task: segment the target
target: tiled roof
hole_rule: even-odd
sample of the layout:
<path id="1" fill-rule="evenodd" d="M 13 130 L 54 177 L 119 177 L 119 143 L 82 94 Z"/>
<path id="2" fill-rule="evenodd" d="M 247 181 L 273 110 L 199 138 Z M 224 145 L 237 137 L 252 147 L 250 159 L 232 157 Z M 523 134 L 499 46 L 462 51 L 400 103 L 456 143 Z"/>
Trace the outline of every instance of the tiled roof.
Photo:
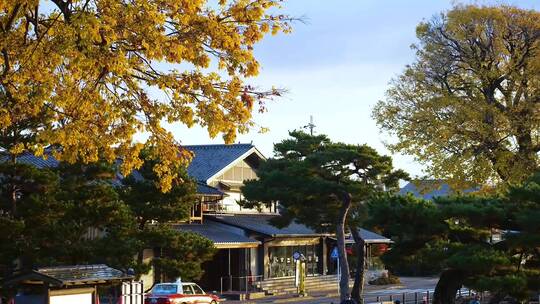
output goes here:
<path id="1" fill-rule="evenodd" d="M 197 194 L 200 194 L 204 196 L 211 196 L 215 197 L 217 196 L 222 197 L 226 195 L 225 193 L 216 188 L 205 184 L 201 182 L 197 182 Z"/>
<path id="2" fill-rule="evenodd" d="M 423 180 L 421 181 L 414 181 L 410 182 L 400 189 L 399 194 L 401 195 L 405 195 L 409 193 L 418 198 L 426 199 L 427 200 L 431 200 L 436 197 L 442 197 L 451 195 L 456 194 L 456 190 L 452 189 L 448 184 L 443 181 L 437 180 Z M 470 188 L 472 189 L 461 190 L 462 193 L 467 193 L 479 190 L 475 188 Z"/>
<path id="3" fill-rule="evenodd" d="M 17 156 L 17 162 L 32 165 L 39 169 L 46 168 L 53 168 L 58 166 L 58 161 L 51 155 L 47 155 L 47 157 L 36 157 L 33 153 L 26 152 Z M 10 156 L 6 154 L 2 154 L 0 157 L 0 162 L 7 162 Z"/>
<path id="4" fill-rule="evenodd" d="M 371 231 L 361 228 L 359 229 L 360 235 L 360 236 L 364 241 L 367 244 L 388 244 L 393 242 L 389 239 L 383 236 Z M 354 239 L 353 239 L 352 235 L 348 234 L 346 238 L 346 243 L 354 243 Z"/>
<path id="5" fill-rule="evenodd" d="M 359 230 L 361 238 L 367 242 L 368 241 L 376 241 L 383 240 L 390 241 L 389 239 L 383 236 L 371 231 L 361 228 Z"/>
<path id="6" fill-rule="evenodd" d="M 251 247 L 255 247 L 261 243 L 242 234 L 242 231 L 237 228 L 213 221 L 205 221 L 201 224 L 184 224 L 176 225 L 175 228 L 182 231 L 189 231 L 197 233 L 213 241 L 217 248 L 228 248 L 240 246 Z"/>
<path id="7" fill-rule="evenodd" d="M 65 283 L 72 283 L 82 281 L 93 281 L 108 280 L 127 279 L 132 277 L 121 271 L 103 264 L 96 265 L 67 266 L 55 267 L 49 267 L 36 269 L 38 273 L 54 278 Z"/>
<path id="8" fill-rule="evenodd" d="M 73 285 L 92 284 L 98 282 L 125 280 L 133 279 L 133 275 L 128 275 L 121 271 L 102 264 L 97 264 L 95 265 L 86 265 L 64 266 L 39 268 L 30 272 L 17 275 L 11 278 L 6 279 L 4 283 L 8 285 L 15 284 L 26 281 L 42 281 L 57 286 Z"/>
<path id="9" fill-rule="evenodd" d="M 230 164 L 254 147 L 252 144 L 240 144 L 222 145 L 217 144 L 215 145 L 188 145 L 183 147 L 194 153 L 194 157 L 188 168 L 188 174 L 192 177 L 199 181 L 206 181 L 211 177 Z"/>
<path id="10" fill-rule="evenodd" d="M 293 222 L 289 226 L 282 228 L 278 228 L 269 223 L 270 219 L 280 215 L 264 214 L 236 214 L 234 215 L 207 215 L 206 218 L 210 220 L 215 220 L 230 225 L 234 226 L 261 234 L 274 237 L 287 236 L 328 236 L 328 234 L 317 233 L 305 225 Z M 360 236 L 368 243 L 391 243 L 391 240 L 383 236 L 368 230 L 360 228 Z"/>
<path id="11" fill-rule="evenodd" d="M 237 214 L 233 215 L 207 215 L 207 219 L 215 220 L 230 225 L 255 232 L 261 234 L 275 237 L 278 236 L 321 236 L 318 233 L 304 225 L 293 222 L 288 227 L 280 228 L 276 227 L 269 223 L 270 219 L 280 215 L 266 214 Z"/>
<path id="12" fill-rule="evenodd" d="M 32 165 L 36 167 L 41 169 L 46 168 L 53 168 L 58 167 L 59 163 L 51 154 L 46 157 L 39 157 L 27 152 L 22 154 L 17 157 L 17 162 Z M 218 189 L 210 186 L 209 186 L 204 183 L 198 182 L 197 185 L 197 193 L 210 196 L 222 196 L 225 194 Z M 137 180 L 141 180 L 144 179 L 138 170 L 133 170 L 129 175 L 133 177 Z M 116 175 L 116 179 L 112 181 L 114 185 L 119 186 L 121 185 L 120 181 L 124 177 L 118 172 Z M 0 154 L 0 162 L 7 162 L 9 155 L 5 154 Z M 121 162 L 117 160 L 116 165 L 119 166 Z"/>

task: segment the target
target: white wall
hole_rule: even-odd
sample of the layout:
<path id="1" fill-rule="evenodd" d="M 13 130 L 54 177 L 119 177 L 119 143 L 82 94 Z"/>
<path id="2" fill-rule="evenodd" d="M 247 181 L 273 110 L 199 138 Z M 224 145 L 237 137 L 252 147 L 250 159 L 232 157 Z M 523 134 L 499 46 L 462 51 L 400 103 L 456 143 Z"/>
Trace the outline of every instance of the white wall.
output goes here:
<path id="1" fill-rule="evenodd" d="M 242 197 L 241 193 L 237 192 L 224 191 L 228 196 L 224 197 L 221 203 L 223 208 L 223 212 L 230 213 L 258 213 L 260 212 L 265 213 L 269 213 L 273 211 L 269 208 L 263 207 L 260 211 L 256 209 L 251 209 L 243 208 L 237 203 Z"/>
<path id="2" fill-rule="evenodd" d="M 92 304 L 93 293 L 84 293 L 84 294 L 62 295 L 51 296 L 50 299 L 50 304 Z"/>

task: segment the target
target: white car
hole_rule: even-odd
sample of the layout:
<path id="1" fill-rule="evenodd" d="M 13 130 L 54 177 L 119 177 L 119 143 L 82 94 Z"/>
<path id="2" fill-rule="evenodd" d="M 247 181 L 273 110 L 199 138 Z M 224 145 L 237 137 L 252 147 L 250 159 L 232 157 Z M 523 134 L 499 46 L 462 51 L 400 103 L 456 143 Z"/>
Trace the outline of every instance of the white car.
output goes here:
<path id="1" fill-rule="evenodd" d="M 218 304 L 220 300 L 216 295 L 205 293 L 201 287 L 194 283 L 177 281 L 173 283 L 162 283 L 156 284 L 145 298 L 145 304 Z"/>

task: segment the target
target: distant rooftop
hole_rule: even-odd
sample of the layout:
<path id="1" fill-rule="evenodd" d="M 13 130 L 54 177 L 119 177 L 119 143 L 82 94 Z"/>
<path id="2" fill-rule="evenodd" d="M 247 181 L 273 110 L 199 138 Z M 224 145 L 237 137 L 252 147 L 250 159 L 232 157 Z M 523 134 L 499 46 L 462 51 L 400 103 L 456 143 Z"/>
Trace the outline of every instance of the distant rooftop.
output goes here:
<path id="1" fill-rule="evenodd" d="M 472 188 L 464 190 L 458 190 L 452 189 L 449 184 L 441 180 L 419 180 L 410 182 L 400 189 L 398 195 L 405 195 L 409 193 L 418 198 L 426 199 L 427 200 L 431 200 L 436 197 L 442 197 L 454 195 L 460 193 L 467 193 L 474 192 L 478 190 L 478 188 Z"/>

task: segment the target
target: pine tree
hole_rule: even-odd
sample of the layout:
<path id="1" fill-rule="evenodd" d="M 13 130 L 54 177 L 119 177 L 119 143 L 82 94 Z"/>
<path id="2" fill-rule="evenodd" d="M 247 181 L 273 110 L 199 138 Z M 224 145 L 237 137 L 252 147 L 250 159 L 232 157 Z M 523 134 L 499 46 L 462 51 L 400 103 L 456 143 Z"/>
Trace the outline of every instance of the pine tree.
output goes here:
<path id="1" fill-rule="evenodd" d="M 340 296 L 343 300 L 349 297 L 349 266 L 345 249 L 345 234 L 347 229 L 351 232 L 356 242 L 358 255 L 363 258 L 364 254 L 364 243 L 357 232 L 360 219 L 359 213 L 362 203 L 375 193 L 387 188 L 397 187 L 399 179 L 407 176 L 401 171 L 393 169 L 391 157 L 379 155 L 373 148 L 366 145 L 355 145 L 332 142 L 326 135 L 310 135 L 300 131 L 289 132 L 292 137 L 274 145 L 275 157 L 263 162 L 257 172 L 258 180 L 247 181 L 242 191 L 246 199 L 244 206 L 251 207 L 263 204 L 270 205 L 277 200 L 282 208 L 281 216 L 275 219 L 274 225 L 285 226 L 292 221 L 300 222 L 318 231 L 332 232 L 336 233 L 339 261 L 342 272 L 340 279 Z M 357 277 L 352 295 L 359 301 L 362 292 L 364 264 L 363 259 L 357 263 Z"/>

